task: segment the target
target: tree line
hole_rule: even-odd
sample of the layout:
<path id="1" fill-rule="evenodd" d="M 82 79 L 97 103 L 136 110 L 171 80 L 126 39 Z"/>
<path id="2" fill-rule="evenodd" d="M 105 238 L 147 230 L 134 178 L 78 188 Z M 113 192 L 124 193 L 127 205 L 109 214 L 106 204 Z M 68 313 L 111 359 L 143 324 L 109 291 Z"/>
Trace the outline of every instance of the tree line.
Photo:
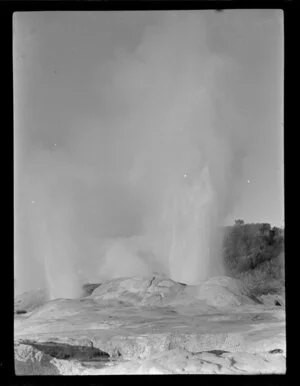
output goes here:
<path id="1" fill-rule="evenodd" d="M 225 270 L 228 275 L 242 279 L 246 279 L 253 288 L 266 288 L 261 292 L 272 292 L 272 286 L 274 286 L 274 292 L 284 285 L 284 231 L 282 228 L 274 227 L 267 223 L 245 224 L 243 220 L 236 220 L 234 225 L 225 227 L 224 231 L 223 248 L 223 255 Z"/>

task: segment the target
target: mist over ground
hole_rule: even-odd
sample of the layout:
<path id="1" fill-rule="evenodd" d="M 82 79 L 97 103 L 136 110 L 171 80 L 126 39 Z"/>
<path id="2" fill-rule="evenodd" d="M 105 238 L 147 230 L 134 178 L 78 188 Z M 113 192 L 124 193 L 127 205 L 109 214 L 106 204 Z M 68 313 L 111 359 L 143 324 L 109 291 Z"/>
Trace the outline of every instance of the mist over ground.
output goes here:
<path id="1" fill-rule="evenodd" d="M 146 275 L 157 271 L 183 283 L 196 284 L 209 277 L 223 273 L 220 249 L 222 239 L 217 232 L 218 227 L 231 212 L 241 196 L 241 186 L 243 179 L 243 162 L 246 156 L 251 135 L 230 94 L 226 93 L 226 77 L 239 68 L 230 55 L 219 54 L 210 48 L 208 32 L 209 28 L 206 12 L 161 12 L 148 21 L 137 36 L 131 45 L 118 44 L 106 61 L 100 62 L 92 80 L 88 85 L 92 94 L 93 109 L 81 114 L 69 114 L 67 125 L 51 137 L 49 130 L 39 135 L 39 128 L 27 137 L 15 131 L 16 154 L 15 171 L 15 258 L 19 261 L 17 277 L 20 292 L 47 284 L 50 298 L 80 296 L 82 283 L 123 276 Z M 77 29 L 67 16 L 63 16 L 68 30 Z M 48 33 L 54 33 L 55 24 L 50 25 Z M 21 129 L 22 123 L 16 119 L 16 126 Z M 92 49 L 102 50 L 100 44 Z M 15 78 L 15 88 L 20 83 Z M 20 89 L 20 99 L 25 98 Z"/>

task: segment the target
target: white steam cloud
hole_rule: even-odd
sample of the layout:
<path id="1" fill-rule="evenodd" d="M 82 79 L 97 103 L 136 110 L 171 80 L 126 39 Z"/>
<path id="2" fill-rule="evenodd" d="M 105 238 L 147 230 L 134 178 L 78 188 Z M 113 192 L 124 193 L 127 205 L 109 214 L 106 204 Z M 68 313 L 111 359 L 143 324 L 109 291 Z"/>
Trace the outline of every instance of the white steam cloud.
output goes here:
<path id="1" fill-rule="evenodd" d="M 238 197 L 246 135 L 238 125 L 239 120 L 229 99 L 222 88 L 221 80 L 230 61 L 210 52 L 207 42 L 205 21 L 199 13 L 168 13 L 157 25 L 146 28 L 140 42 L 133 52 L 117 51 L 109 66 L 104 69 L 105 74 L 95 86 L 98 90 L 99 108 L 103 100 L 116 107 L 104 117 L 75 118 L 64 147 L 57 145 L 51 151 L 36 145 L 18 180 L 21 214 L 16 220 L 28 224 L 15 233 L 18 254 L 29 253 L 39 267 L 39 277 L 47 281 L 50 297 L 79 297 L 83 282 L 115 277 L 161 272 L 176 280 L 193 285 L 210 276 L 222 273 L 222 263 L 217 228 L 232 209 Z"/>

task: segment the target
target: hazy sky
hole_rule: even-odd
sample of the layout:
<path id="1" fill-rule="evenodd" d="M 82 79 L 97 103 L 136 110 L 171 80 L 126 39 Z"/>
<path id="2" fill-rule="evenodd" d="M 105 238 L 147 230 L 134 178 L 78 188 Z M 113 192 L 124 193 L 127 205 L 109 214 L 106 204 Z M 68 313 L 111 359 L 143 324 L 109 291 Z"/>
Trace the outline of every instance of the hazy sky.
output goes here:
<path id="1" fill-rule="evenodd" d="M 82 256 L 83 252 L 98 256 L 97 239 L 137 236 L 145 229 L 159 232 L 160 218 L 166 207 L 163 197 L 167 188 L 183 195 L 181 176 L 188 172 L 186 197 L 195 205 L 197 188 L 212 198 L 210 212 L 215 222 L 233 223 L 237 217 L 249 222 L 268 222 L 278 227 L 284 224 L 283 185 L 283 13 L 276 10 L 229 10 L 222 12 L 207 11 L 145 12 L 50 12 L 18 13 L 14 15 L 15 190 L 16 230 L 19 235 L 18 250 L 29 256 L 40 253 L 40 248 L 51 250 L 50 254 L 59 255 L 58 250 L 68 249 L 68 255 Z M 32 265 L 23 257 L 22 273 L 29 269 L 32 278 Z M 206 190 L 209 184 L 214 191 Z M 188 210 L 193 215 L 193 205 Z"/>
<path id="2" fill-rule="evenodd" d="M 99 115 L 102 119 L 109 118 L 112 108 L 116 119 L 122 115 L 122 106 L 100 90 L 103 86 L 109 90 L 110 85 L 106 81 L 106 75 L 112 62 L 119 53 L 133 51 L 139 43 L 146 28 L 153 28 L 164 18 L 165 12 L 59 12 L 19 13 L 14 15 L 14 63 L 15 95 L 17 107 L 15 121 L 23 143 L 21 150 L 24 156 L 38 143 L 49 150 L 56 142 L 57 148 L 66 146 L 70 129 L 74 121 L 87 121 L 96 122 Z M 253 132 L 244 164 L 244 180 L 242 198 L 227 221 L 232 222 L 234 218 L 242 218 L 249 222 L 268 222 L 278 226 L 283 225 L 283 22 L 282 11 L 272 10 L 230 10 L 220 13 L 209 11 L 199 11 L 206 23 L 206 39 L 210 53 L 230 59 L 234 64 L 233 70 L 229 68 L 223 79 L 223 91 L 234 100 L 235 108 L 242 117 L 243 129 Z"/>

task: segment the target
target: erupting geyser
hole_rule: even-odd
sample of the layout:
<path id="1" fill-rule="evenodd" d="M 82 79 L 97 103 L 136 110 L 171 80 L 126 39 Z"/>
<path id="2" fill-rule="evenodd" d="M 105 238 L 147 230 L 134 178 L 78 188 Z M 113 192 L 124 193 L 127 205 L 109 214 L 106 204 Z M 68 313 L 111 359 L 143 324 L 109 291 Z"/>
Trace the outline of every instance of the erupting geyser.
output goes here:
<path id="1" fill-rule="evenodd" d="M 197 12 L 163 12 L 155 17 L 154 25 L 146 27 L 140 41 L 126 51 L 126 45 L 122 40 L 122 51 L 117 47 L 112 56 L 99 55 L 99 80 L 88 83 L 93 98 L 85 115 L 78 115 L 76 107 L 63 113 L 68 117 L 57 129 L 53 122 L 53 140 L 42 142 L 43 135 L 48 139 L 42 125 L 40 138 L 35 139 L 35 131 L 30 132 L 26 141 L 19 140 L 26 148 L 16 165 L 16 197 L 19 209 L 14 220 L 19 223 L 16 235 L 16 253 L 20 258 L 20 271 L 27 265 L 43 267 L 38 276 L 27 271 L 26 287 L 31 287 L 38 277 L 47 282 L 50 297 L 79 297 L 83 278 L 98 279 L 125 275 L 150 274 L 158 269 L 172 279 L 189 284 L 194 284 L 213 275 L 220 274 L 222 262 L 217 235 L 217 227 L 231 210 L 238 194 L 244 145 L 244 139 L 229 96 L 223 92 L 222 80 L 226 71 L 234 71 L 234 65 L 210 50 L 206 35 L 205 19 Z M 47 57 L 47 45 L 39 44 L 39 58 Z M 15 125 L 22 134 L 22 121 Z M 54 110 L 49 116 L 54 120 L 57 114 Z M 83 93 L 83 104 L 88 97 Z M 46 107 L 51 110 L 51 102 Z"/>
<path id="2" fill-rule="evenodd" d="M 212 236 L 210 226 L 210 222 L 213 218 L 214 205 L 212 188 L 210 182 L 208 168 L 204 167 L 195 180 L 189 183 L 184 181 L 182 185 L 170 200 L 172 200 L 171 209 L 174 213 L 170 213 L 171 219 L 170 225 L 171 237 L 171 243 L 169 255 L 170 277 L 174 280 L 188 284 L 196 284 L 201 280 L 206 279 L 212 272 L 209 262 L 210 256 L 209 249 Z"/>

